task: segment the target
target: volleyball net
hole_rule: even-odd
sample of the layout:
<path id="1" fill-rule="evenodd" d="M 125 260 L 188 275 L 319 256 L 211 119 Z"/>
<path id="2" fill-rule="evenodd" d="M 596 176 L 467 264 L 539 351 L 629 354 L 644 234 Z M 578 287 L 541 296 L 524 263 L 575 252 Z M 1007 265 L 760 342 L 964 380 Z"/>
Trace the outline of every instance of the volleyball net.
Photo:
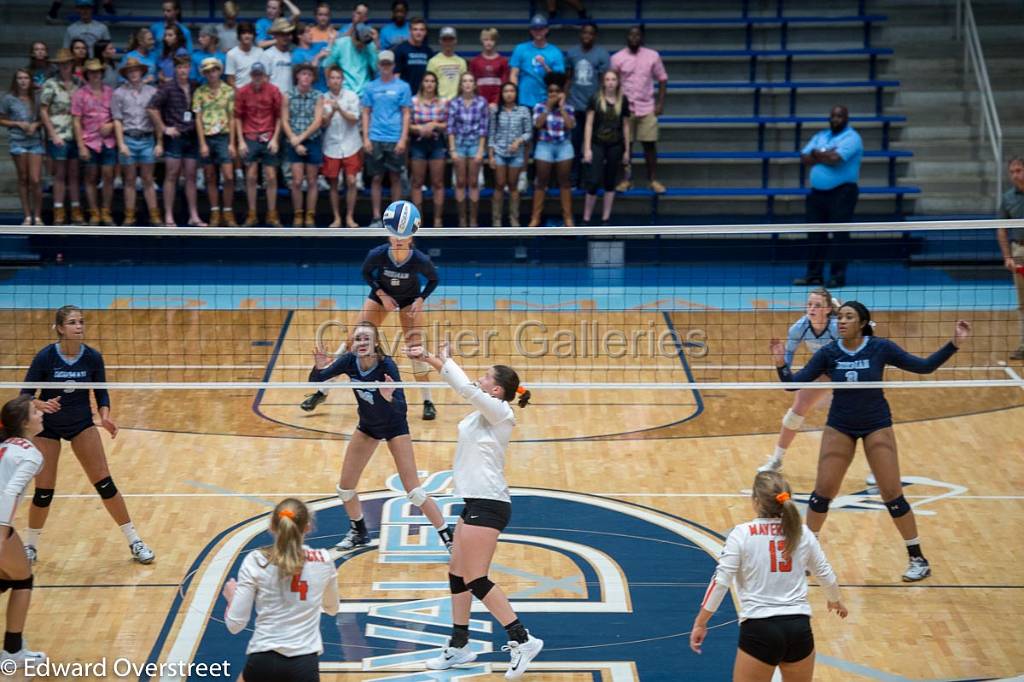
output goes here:
<path id="1" fill-rule="evenodd" d="M 612 228 L 422 229 L 414 245 L 432 258 L 441 281 L 424 306 L 422 329 L 428 349 L 445 340 L 470 373 L 497 363 L 514 366 L 530 385 L 587 390 L 616 389 L 769 388 L 778 383 L 769 346 L 805 314 L 809 294 L 819 287 L 794 285 L 816 252 L 824 261 L 823 280 L 844 279 L 830 294 L 839 301 L 858 300 L 871 310 L 877 335 L 890 338 L 914 354 L 928 355 L 951 339 L 958 318 L 972 323 L 973 336 L 949 363 L 933 375 L 920 376 L 889 368 L 886 383 L 940 387 L 1024 387 L 1009 357 L 1019 344 L 1022 326 L 1014 280 L 1001 258 L 994 228 L 1024 226 L 1024 221 L 820 225 L 669 226 Z M 369 292 L 360 268 L 368 251 L 386 241 L 383 230 L 3 227 L 0 256 L 6 263 L 0 294 L 2 382 L 8 390 L 21 384 L 34 354 L 55 340 L 54 311 L 65 304 L 83 308 L 86 323 L 85 342 L 103 353 L 111 387 L 246 389 L 304 387 L 316 345 L 335 353 L 354 327 Z M 410 362 L 402 352 L 414 323 L 393 312 L 380 325 L 385 352 L 397 358 L 404 378 L 412 380 Z M 810 357 L 802 343 L 792 359 L 797 368 Z M 829 235 L 826 246 L 814 246 L 819 235 Z"/>

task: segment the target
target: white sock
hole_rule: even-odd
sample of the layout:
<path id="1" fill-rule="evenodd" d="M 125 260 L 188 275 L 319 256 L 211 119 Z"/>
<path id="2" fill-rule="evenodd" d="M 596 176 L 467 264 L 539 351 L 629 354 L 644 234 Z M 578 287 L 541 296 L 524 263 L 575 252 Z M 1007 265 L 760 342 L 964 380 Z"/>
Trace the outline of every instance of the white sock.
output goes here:
<path id="1" fill-rule="evenodd" d="M 782 459 L 786 453 L 786 449 L 780 446 L 776 446 L 773 455 L 774 459 Z"/>
<path id="2" fill-rule="evenodd" d="M 431 401 L 432 399 L 431 389 L 429 387 L 425 387 L 421 389 L 422 397 L 424 401 Z"/>
<path id="3" fill-rule="evenodd" d="M 55 209 L 59 208 L 63 208 L 63 203 L 60 203 L 54 202 L 53 207 Z"/>
<path id="4" fill-rule="evenodd" d="M 128 522 L 128 523 L 121 525 L 120 528 L 126 539 L 130 545 L 141 539 L 136 530 L 132 522 Z"/>
<path id="5" fill-rule="evenodd" d="M 28 546 L 39 547 L 39 538 L 43 529 L 27 528 L 24 532 L 23 544 Z"/>
<path id="6" fill-rule="evenodd" d="M 905 545 L 908 547 L 918 545 L 920 545 L 920 541 L 918 536 L 908 540 L 905 540 Z"/>
<path id="7" fill-rule="evenodd" d="M 79 207 L 80 207 L 80 202 L 75 201 L 71 201 L 70 204 L 72 208 Z"/>
<path id="8" fill-rule="evenodd" d="M 213 211 L 219 211 L 221 207 L 217 206 L 210 206 L 211 213 Z"/>

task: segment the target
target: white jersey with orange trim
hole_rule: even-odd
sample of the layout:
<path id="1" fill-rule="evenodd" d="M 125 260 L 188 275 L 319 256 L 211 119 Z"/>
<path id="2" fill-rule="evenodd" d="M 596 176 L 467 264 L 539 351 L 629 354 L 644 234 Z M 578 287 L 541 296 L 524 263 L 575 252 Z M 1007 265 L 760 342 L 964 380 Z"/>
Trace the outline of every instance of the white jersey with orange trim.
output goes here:
<path id="1" fill-rule="evenodd" d="M 818 577 L 829 601 L 840 601 L 837 578 L 823 552 L 817 538 L 805 525 L 797 548 L 787 560 L 784 555 L 785 543 L 781 520 L 777 518 L 760 518 L 738 525 L 729 533 L 716 570 L 701 606 L 712 613 L 717 609 L 729 587 L 733 586 L 740 605 L 739 620 L 797 614 L 812 615 L 807 596 L 806 570 Z"/>
<path id="2" fill-rule="evenodd" d="M 256 612 L 255 631 L 247 648 L 247 654 L 271 651 L 290 657 L 314 653 L 322 655 L 323 647 L 320 629 L 320 615 L 323 611 L 333 616 L 338 610 L 337 568 L 325 549 L 315 550 L 305 546 L 306 560 L 300 575 L 288 577 L 280 575 L 277 567 L 271 564 L 262 550 L 251 551 L 245 558 L 239 571 L 236 591 L 225 618 L 226 625 L 234 635 L 247 626 L 254 605 Z"/>
<path id="3" fill-rule="evenodd" d="M 29 440 L 22 438 L 10 438 L 0 443 L 0 525 L 8 526 L 12 525 L 14 513 L 28 485 L 43 466 L 43 458 L 40 452 Z"/>

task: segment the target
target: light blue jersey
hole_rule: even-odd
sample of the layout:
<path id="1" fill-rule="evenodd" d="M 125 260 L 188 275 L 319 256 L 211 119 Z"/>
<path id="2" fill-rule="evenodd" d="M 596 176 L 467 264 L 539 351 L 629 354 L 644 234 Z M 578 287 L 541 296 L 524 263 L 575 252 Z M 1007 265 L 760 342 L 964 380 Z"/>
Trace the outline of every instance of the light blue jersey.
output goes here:
<path id="1" fill-rule="evenodd" d="M 820 335 L 816 334 L 808 316 L 804 315 L 791 326 L 788 332 L 785 350 L 785 362 L 787 366 L 791 365 L 795 352 L 801 343 L 805 343 L 812 354 L 822 348 L 839 339 L 837 320 L 833 317 Z"/>

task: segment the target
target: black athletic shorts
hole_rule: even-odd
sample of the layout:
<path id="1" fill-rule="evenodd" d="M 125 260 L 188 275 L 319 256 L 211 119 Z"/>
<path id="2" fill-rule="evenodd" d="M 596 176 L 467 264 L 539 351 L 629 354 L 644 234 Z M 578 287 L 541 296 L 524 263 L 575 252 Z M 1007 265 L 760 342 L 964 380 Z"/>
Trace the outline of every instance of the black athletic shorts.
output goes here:
<path id="1" fill-rule="evenodd" d="M 464 508 L 461 514 L 462 521 L 468 525 L 488 527 L 501 531 L 508 525 L 511 517 L 511 504 L 504 501 L 480 498 L 466 498 Z"/>
<path id="2" fill-rule="evenodd" d="M 388 441 L 394 438 L 404 435 L 409 435 L 410 431 L 407 420 L 403 418 L 404 419 L 396 420 L 387 425 L 378 425 L 368 426 L 361 423 L 357 424 L 357 429 L 361 432 L 376 440 Z"/>
<path id="3" fill-rule="evenodd" d="M 44 425 L 43 431 L 38 434 L 38 436 L 55 440 L 64 440 L 71 441 L 78 435 L 94 425 L 91 413 L 87 420 L 78 421 L 69 425 Z"/>
<path id="4" fill-rule="evenodd" d="M 403 298 L 392 296 L 392 297 L 396 302 L 400 310 L 411 306 L 419 296 L 415 296 L 411 298 Z M 375 290 L 368 295 L 369 299 L 383 306 L 383 303 Z"/>
<path id="5" fill-rule="evenodd" d="M 741 623 L 738 647 L 744 652 L 766 664 L 776 666 L 783 662 L 790 663 L 802 660 L 814 651 L 814 640 L 809 616 L 800 614 L 755 619 L 747 619 Z"/>
<path id="6" fill-rule="evenodd" d="M 286 657 L 274 651 L 249 654 L 242 674 L 246 682 L 319 682 L 319 656 L 314 653 L 292 657 Z"/>
<path id="7" fill-rule="evenodd" d="M 853 428 L 843 425 L 839 425 L 829 422 L 826 425 L 841 433 L 850 437 L 855 441 L 859 439 L 865 438 L 876 431 L 893 426 L 891 419 L 886 421 L 863 427 Z"/>

